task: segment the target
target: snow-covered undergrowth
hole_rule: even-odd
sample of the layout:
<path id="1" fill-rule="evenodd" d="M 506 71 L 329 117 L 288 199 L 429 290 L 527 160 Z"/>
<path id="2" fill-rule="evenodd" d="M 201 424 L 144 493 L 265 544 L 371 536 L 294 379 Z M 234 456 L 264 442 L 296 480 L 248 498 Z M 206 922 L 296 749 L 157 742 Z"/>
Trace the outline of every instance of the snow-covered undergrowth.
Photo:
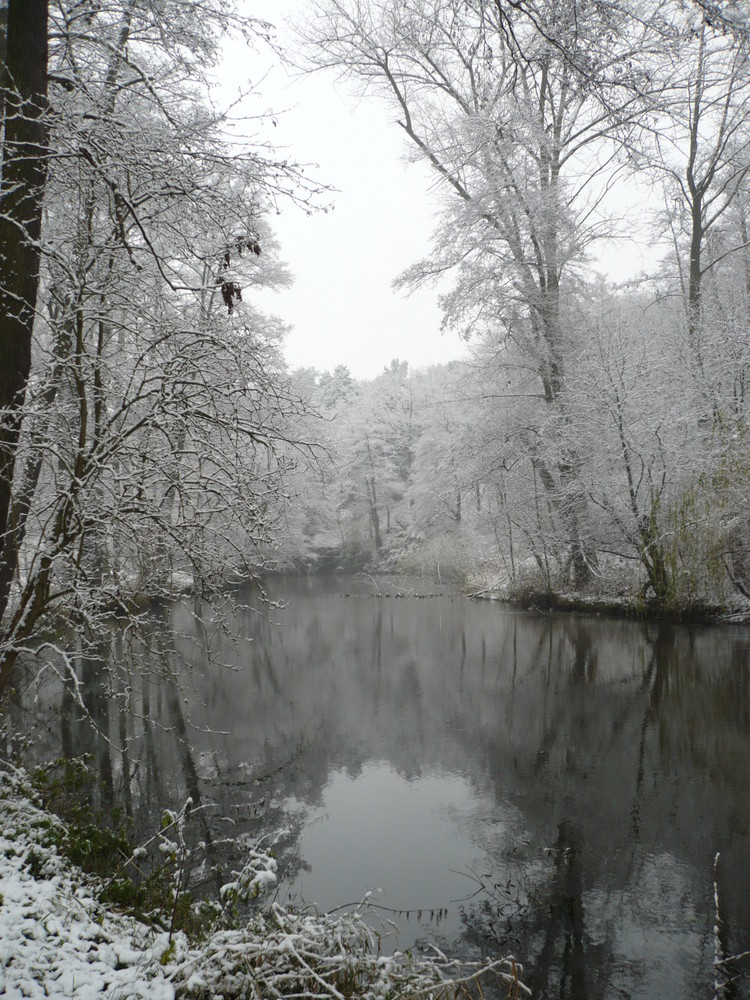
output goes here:
<path id="1" fill-rule="evenodd" d="M 490 980 L 513 998 L 528 994 L 511 959 L 470 966 L 448 962 L 440 953 L 427 957 L 398 952 L 391 956 L 379 955 L 378 937 L 357 913 L 337 916 L 297 911 L 271 903 L 241 927 L 214 929 L 199 942 L 189 940 L 183 933 L 168 934 L 104 907 L 96 898 L 102 883 L 84 874 L 59 855 L 53 834 L 60 821 L 34 804 L 23 772 L 0 770 L 0 994 L 9 998 L 68 997 L 151 998 L 155 1000 L 190 997 L 203 999 L 321 997 L 379 1000 L 414 997 L 445 998 L 472 994 L 476 982 Z M 272 881 L 273 859 L 259 869 L 257 851 L 252 868 L 266 886 Z"/>

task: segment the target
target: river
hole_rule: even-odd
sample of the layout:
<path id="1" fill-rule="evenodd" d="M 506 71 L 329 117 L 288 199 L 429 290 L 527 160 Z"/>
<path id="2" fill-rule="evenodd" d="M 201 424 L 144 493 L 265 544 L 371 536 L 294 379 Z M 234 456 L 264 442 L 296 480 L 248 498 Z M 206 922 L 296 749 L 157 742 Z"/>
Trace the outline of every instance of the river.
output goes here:
<path id="1" fill-rule="evenodd" d="M 225 630 L 188 602 L 168 610 L 175 637 L 171 646 L 120 652 L 128 682 L 112 692 L 103 687 L 96 663 L 82 673 L 85 703 L 114 742 L 127 740 L 124 757 L 93 735 L 68 696 L 51 685 L 28 693 L 17 724 L 31 733 L 36 754 L 91 752 L 101 762 L 104 807 L 123 804 L 145 830 L 163 805 L 178 807 L 188 793 L 199 799 L 203 832 L 230 866 L 232 843 L 262 836 L 280 855 L 283 897 L 332 909 L 370 897 L 377 917 L 399 928 L 387 947 L 434 943 L 464 955 L 515 953 L 535 997 L 606 998 L 634 997 L 682 1000 L 712 995 L 714 983 L 714 857 L 719 851 L 720 947 L 726 954 L 750 949 L 750 628 L 739 626 L 692 627 L 520 612 L 494 602 L 470 601 L 421 581 L 294 577 L 272 580 L 270 608 L 246 593 L 247 608 L 226 611 Z M 750 998 L 748 963 L 738 962 L 739 978 L 723 995 Z M 157 661 L 174 671 L 175 684 L 158 681 L 148 670 Z"/>

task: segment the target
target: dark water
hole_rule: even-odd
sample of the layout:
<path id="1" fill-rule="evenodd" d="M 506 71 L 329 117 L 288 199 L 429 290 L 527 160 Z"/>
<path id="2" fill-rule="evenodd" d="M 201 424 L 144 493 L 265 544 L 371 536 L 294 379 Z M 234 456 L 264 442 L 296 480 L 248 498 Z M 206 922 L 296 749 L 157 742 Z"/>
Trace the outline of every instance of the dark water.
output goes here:
<path id="1" fill-rule="evenodd" d="M 123 804 L 144 823 L 191 792 L 205 807 L 202 820 L 214 841 L 264 835 L 287 865 L 283 894 L 329 909 L 357 901 L 370 891 L 379 915 L 399 926 L 398 947 L 430 939 L 464 954 L 514 952 L 536 997 L 604 998 L 710 998 L 714 988 L 713 856 L 720 851 L 721 948 L 727 953 L 750 949 L 750 629 L 743 627 L 694 628 L 527 614 L 461 598 L 372 596 L 373 582 L 317 579 L 277 580 L 272 594 L 287 601 L 286 609 L 238 612 L 232 623 L 242 638 L 232 643 L 210 622 L 198 624 L 187 606 L 171 610 L 175 648 L 152 648 L 146 655 L 179 672 L 182 689 L 133 672 L 132 686 L 117 700 L 102 692 L 96 668 L 83 677 L 86 702 L 113 739 L 129 737 L 125 759 L 93 738 L 65 696 L 42 692 L 34 704 L 28 693 L 26 722 L 43 717 L 34 746 L 98 754 L 105 776 L 103 799 Z M 722 996 L 750 997 L 747 961 Z M 208 667 L 206 648 L 230 667 Z M 176 652 L 193 665 L 182 672 Z"/>

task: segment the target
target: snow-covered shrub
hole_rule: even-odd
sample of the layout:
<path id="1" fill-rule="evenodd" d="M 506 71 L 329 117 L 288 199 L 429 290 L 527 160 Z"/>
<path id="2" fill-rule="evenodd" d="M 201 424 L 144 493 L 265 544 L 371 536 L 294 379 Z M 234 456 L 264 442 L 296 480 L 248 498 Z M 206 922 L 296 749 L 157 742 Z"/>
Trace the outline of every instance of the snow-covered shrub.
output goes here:
<path id="1" fill-rule="evenodd" d="M 450 961 L 440 952 L 418 956 L 406 951 L 387 956 L 380 954 L 379 936 L 365 921 L 361 911 L 340 915 L 322 914 L 314 910 L 298 911 L 275 903 L 240 929 L 220 932 L 212 936 L 199 951 L 194 951 L 179 964 L 174 979 L 178 994 L 198 1000 L 213 1000 L 219 993 L 237 998 L 282 997 L 330 997 L 339 1000 L 392 1000 L 416 997 L 450 1000 L 463 992 L 469 997 L 471 985 L 488 976 L 508 986 L 509 996 L 528 993 L 518 979 L 519 969 L 510 959 L 464 966 Z"/>

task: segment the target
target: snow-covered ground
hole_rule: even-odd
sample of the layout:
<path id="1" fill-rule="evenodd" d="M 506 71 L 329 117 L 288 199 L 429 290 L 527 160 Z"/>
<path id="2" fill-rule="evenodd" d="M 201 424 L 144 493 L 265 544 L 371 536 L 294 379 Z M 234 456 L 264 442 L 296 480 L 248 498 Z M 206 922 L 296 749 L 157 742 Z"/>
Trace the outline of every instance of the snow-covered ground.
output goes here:
<path id="1" fill-rule="evenodd" d="M 461 982 L 490 974 L 525 996 L 514 963 L 500 959 L 472 968 L 449 963 L 442 957 L 415 957 L 401 953 L 386 957 L 378 954 L 377 937 L 357 914 L 334 916 L 297 912 L 272 904 L 243 928 L 217 929 L 198 946 L 183 935 L 155 931 L 135 919 L 108 911 L 96 899 L 97 883 L 60 858 L 49 834 L 50 824 L 60 822 L 31 802 L 24 773 L 0 768 L 0 995 L 13 1000 L 42 997 L 171 1000 L 175 997 L 218 998 L 283 996 L 344 998 L 342 990 L 366 1000 L 413 997 L 447 999 Z M 274 863 L 255 852 L 247 869 L 225 890 L 232 891 L 244 881 L 250 887 L 271 882 Z"/>
<path id="2" fill-rule="evenodd" d="M 175 995 L 169 971 L 159 963 L 168 943 L 166 934 L 155 934 L 137 921 L 106 912 L 94 899 L 93 882 L 66 866 L 53 845 L 45 844 L 44 829 L 51 820 L 23 796 L 13 777 L 0 771 L 0 979 L 0 994 L 11 1000 L 40 997 L 85 998 L 103 996 L 171 1000 Z"/>

